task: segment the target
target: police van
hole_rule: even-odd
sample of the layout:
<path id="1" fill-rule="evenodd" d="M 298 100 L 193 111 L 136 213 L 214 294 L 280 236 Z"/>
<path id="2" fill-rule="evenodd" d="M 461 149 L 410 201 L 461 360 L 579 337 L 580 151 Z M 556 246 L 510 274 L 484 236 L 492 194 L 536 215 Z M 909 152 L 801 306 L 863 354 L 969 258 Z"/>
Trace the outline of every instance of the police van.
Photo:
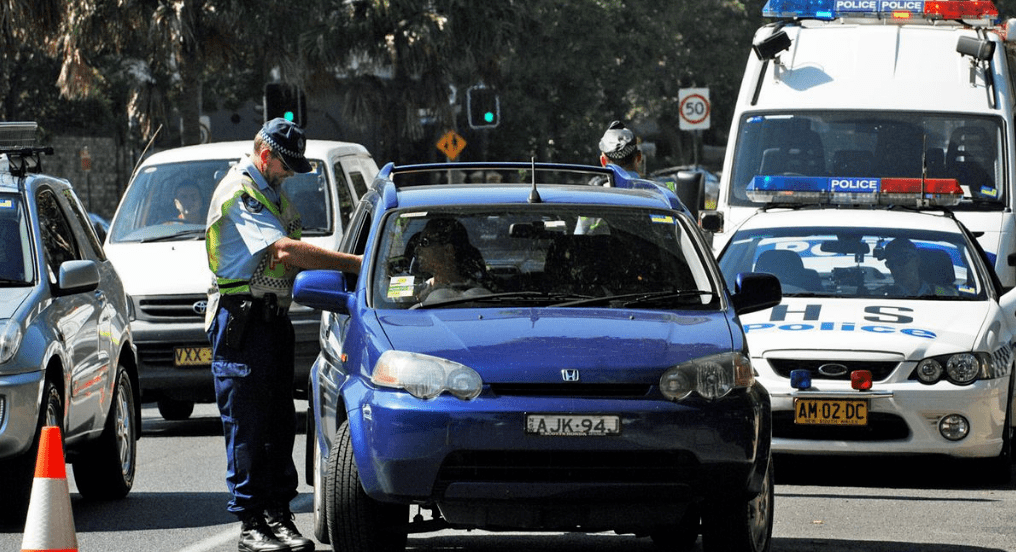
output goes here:
<path id="1" fill-rule="evenodd" d="M 746 195 L 747 185 L 759 176 L 797 176 L 851 180 L 852 186 L 874 186 L 887 179 L 957 180 L 963 191 L 962 201 L 950 209 L 977 236 L 1005 288 L 1016 286 L 1016 223 L 1014 105 L 1013 58 L 1005 27 L 997 24 L 998 10 L 989 1 L 854 0 L 769 0 L 762 12 L 775 21 L 757 30 L 737 100 L 721 179 L 717 211 L 702 213 L 702 228 L 713 232 L 713 248 L 718 252 L 724 247 L 734 227 L 762 205 Z"/>

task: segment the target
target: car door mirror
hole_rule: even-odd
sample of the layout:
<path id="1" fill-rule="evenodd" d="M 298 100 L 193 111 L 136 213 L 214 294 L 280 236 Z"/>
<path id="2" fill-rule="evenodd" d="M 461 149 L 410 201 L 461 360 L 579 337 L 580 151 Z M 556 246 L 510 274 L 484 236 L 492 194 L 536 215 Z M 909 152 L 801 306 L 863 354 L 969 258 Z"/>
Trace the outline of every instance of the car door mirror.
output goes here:
<path id="1" fill-rule="evenodd" d="M 739 315 L 758 311 L 773 307 L 779 304 L 782 299 L 782 289 L 779 281 L 774 275 L 766 273 L 739 273 L 736 278 L 735 287 L 732 297 L 735 312 Z"/>
<path id="2" fill-rule="evenodd" d="M 308 307 L 341 314 L 349 314 L 349 303 L 353 294 L 346 291 L 346 281 L 345 276 L 341 271 L 327 270 L 307 270 L 298 274 L 294 282 L 293 297 L 295 302 Z"/>
<path id="3" fill-rule="evenodd" d="M 87 292 L 97 289 L 100 279 L 97 264 L 90 260 L 72 260 L 60 264 L 57 288 L 53 295 L 62 296 Z"/>

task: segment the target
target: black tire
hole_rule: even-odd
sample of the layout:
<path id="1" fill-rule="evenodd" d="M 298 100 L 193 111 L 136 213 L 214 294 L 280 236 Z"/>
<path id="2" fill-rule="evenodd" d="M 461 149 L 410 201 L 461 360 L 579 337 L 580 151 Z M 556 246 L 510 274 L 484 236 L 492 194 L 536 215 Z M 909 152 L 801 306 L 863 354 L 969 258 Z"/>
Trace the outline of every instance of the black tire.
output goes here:
<path id="1" fill-rule="evenodd" d="M 738 499 L 728 500 L 720 499 L 712 501 L 703 513 L 702 525 L 703 545 L 704 552 L 768 552 L 771 546 L 774 510 L 774 489 L 773 464 L 771 456 L 768 461 L 761 492 L 757 495 L 746 500 L 742 497 Z"/>
<path id="2" fill-rule="evenodd" d="M 369 497 L 364 491 L 360 482 L 351 444 L 348 421 L 344 421 L 338 429 L 331 453 L 327 461 L 327 474 L 325 487 L 328 492 L 326 512 L 329 535 L 334 552 L 394 552 L 406 549 L 409 505 L 381 503 Z"/>
<path id="3" fill-rule="evenodd" d="M 5 505 L 0 508 L 0 527 L 23 528 L 29 505 L 42 428 L 46 426 L 55 426 L 60 428 L 62 438 L 63 434 L 62 419 L 63 408 L 62 398 L 58 388 L 50 379 L 45 382 L 43 398 L 31 447 L 23 453 L 0 461 L 0 487 L 3 491 Z"/>
<path id="4" fill-rule="evenodd" d="M 1013 397 L 1013 385 L 1011 385 L 1008 399 L 1006 403 L 1006 414 L 1003 426 L 1003 444 L 999 455 L 993 458 L 984 459 L 979 462 L 982 466 L 975 466 L 977 472 L 984 473 L 985 483 L 993 485 L 1003 485 L 1008 483 L 1012 480 L 1013 460 L 1013 435 L 1011 414 Z"/>
<path id="5" fill-rule="evenodd" d="M 75 480 L 78 490 L 83 497 L 94 500 L 106 500 L 124 498 L 132 488 L 136 472 L 138 426 L 135 411 L 135 397 L 130 378 L 123 366 L 118 367 L 113 399 L 102 433 L 96 441 L 87 445 L 73 465 Z"/>
<path id="6" fill-rule="evenodd" d="M 193 401 L 185 401 L 166 398 L 162 398 L 157 401 L 158 410 L 163 418 L 169 421 L 179 421 L 188 419 L 191 415 L 195 406 Z"/>
<path id="7" fill-rule="evenodd" d="M 661 527 L 652 531 L 649 535 L 657 549 L 672 552 L 687 552 L 693 550 L 698 537 L 701 531 L 700 524 L 701 515 L 699 505 L 691 505 L 680 522 L 671 526 Z"/>

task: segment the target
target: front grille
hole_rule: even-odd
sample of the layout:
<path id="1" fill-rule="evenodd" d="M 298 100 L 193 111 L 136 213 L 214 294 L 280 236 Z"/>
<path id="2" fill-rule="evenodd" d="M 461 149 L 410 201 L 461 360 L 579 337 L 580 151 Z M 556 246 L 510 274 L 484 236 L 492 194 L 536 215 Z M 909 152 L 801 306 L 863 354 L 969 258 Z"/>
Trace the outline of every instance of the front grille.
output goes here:
<path id="1" fill-rule="evenodd" d="M 905 421 L 900 417 L 894 414 L 868 411 L 868 424 L 864 426 L 836 426 L 795 424 L 793 411 L 778 411 L 772 413 L 773 429 L 773 437 L 792 439 L 819 440 L 828 441 L 836 440 L 849 441 L 880 441 L 901 440 L 909 437 L 910 431 Z"/>
<path id="2" fill-rule="evenodd" d="M 651 386 L 647 384 L 585 384 L 579 383 L 545 384 L 495 383 L 490 385 L 491 392 L 499 396 L 534 396 L 545 397 L 549 396 L 564 397 L 599 398 L 642 398 L 649 394 Z"/>
<path id="3" fill-rule="evenodd" d="M 204 320 L 204 309 L 196 309 L 195 305 L 207 303 L 207 295 L 201 294 L 191 294 L 188 295 L 145 296 L 136 297 L 138 318 L 146 320 L 176 321 L 180 322 Z"/>
<path id="4" fill-rule="evenodd" d="M 850 381 L 850 372 L 857 370 L 870 370 L 874 381 L 886 380 L 899 363 L 891 361 L 860 361 L 826 360 L 776 359 L 767 359 L 769 364 L 777 375 L 788 379 L 792 370 L 808 370 L 813 380 L 837 380 Z M 843 375 L 835 376 L 828 376 L 819 372 L 819 367 L 826 364 L 837 364 L 845 366 L 847 370 Z"/>
<path id="5" fill-rule="evenodd" d="M 554 482 L 650 483 L 687 482 L 688 471 L 698 466 L 697 461 L 691 453 L 682 451 L 615 451 L 593 450 L 561 451 L 461 451 L 450 454 L 445 460 L 438 474 L 439 487 L 455 482 Z"/>

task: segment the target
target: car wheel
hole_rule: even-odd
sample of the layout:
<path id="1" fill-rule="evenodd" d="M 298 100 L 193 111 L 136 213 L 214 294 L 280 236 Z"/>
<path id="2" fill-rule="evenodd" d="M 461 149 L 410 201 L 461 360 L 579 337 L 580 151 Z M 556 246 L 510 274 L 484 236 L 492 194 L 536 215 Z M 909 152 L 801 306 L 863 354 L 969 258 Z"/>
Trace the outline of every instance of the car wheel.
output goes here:
<path id="1" fill-rule="evenodd" d="M 369 497 L 363 490 L 354 459 L 350 436 L 349 424 L 346 420 L 338 429 L 331 453 L 327 461 L 327 480 L 325 484 L 328 504 L 325 509 L 330 540 L 335 552 L 393 552 L 405 549 L 407 539 L 408 505 L 381 503 Z"/>
<path id="2" fill-rule="evenodd" d="M 170 421 L 177 421 L 189 419 L 194 409 L 194 402 L 163 398 L 157 401 L 158 410 L 163 418 Z"/>
<path id="3" fill-rule="evenodd" d="M 323 467 L 321 453 L 317 444 L 316 429 L 311 399 L 308 399 L 306 431 L 306 471 L 309 484 L 313 486 L 313 531 L 316 539 L 323 544 L 330 544 L 330 539 L 328 534 L 327 515 L 327 501 L 325 497 L 329 496 L 326 486 L 326 479 L 322 473 Z"/>
<path id="4" fill-rule="evenodd" d="M 669 526 L 660 527 L 650 532 L 650 536 L 657 549 L 672 552 L 685 552 L 693 550 L 700 531 L 700 508 L 696 505 L 691 505 L 679 523 Z"/>
<path id="5" fill-rule="evenodd" d="M 23 528 L 29 504 L 42 428 L 46 426 L 60 427 L 62 439 L 62 398 L 56 385 L 47 379 L 44 389 L 43 402 L 41 406 L 32 446 L 23 453 L 0 461 L 0 488 L 4 491 L 5 501 L 10 507 L 0 508 L 0 527 L 10 527 Z"/>
<path id="6" fill-rule="evenodd" d="M 770 456 L 760 493 L 750 499 L 716 500 L 710 503 L 703 515 L 703 551 L 708 552 L 769 552 L 771 544 L 774 510 L 774 494 L 773 462 Z"/>
<path id="7" fill-rule="evenodd" d="M 85 498 L 102 500 L 123 498 L 131 490 L 136 472 L 137 438 L 138 431 L 135 414 L 135 398 L 130 378 L 123 366 L 118 368 L 112 403 L 102 433 L 96 441 L 89 444 L 73 465 L 75 478 L 78 490 Z"/>

